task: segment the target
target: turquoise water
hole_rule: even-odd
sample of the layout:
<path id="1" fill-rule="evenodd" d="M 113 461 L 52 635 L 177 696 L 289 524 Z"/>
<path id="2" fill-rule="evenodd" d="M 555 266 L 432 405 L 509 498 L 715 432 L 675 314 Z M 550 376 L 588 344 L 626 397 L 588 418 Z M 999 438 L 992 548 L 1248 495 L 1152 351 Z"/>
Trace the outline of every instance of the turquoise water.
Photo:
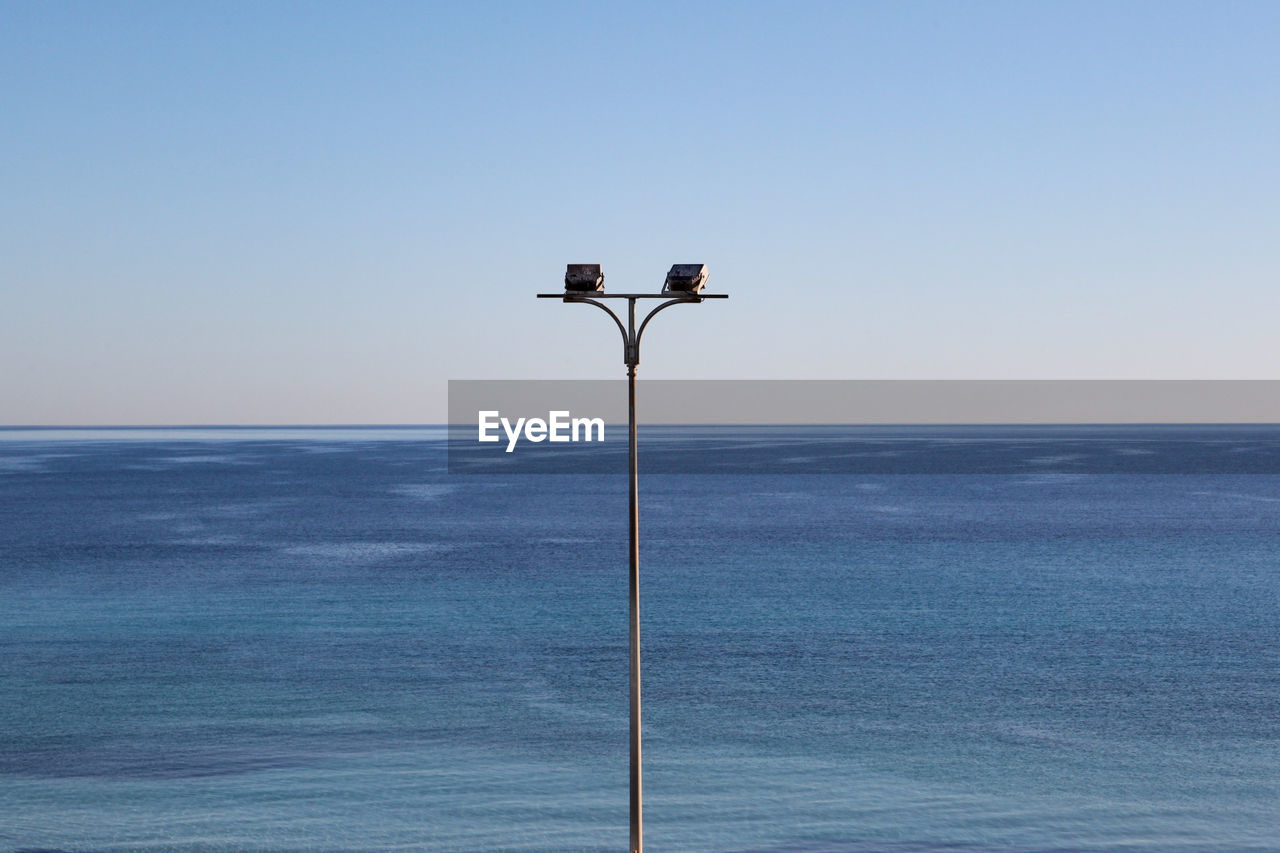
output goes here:
<path id="1" fill-rule="evenodd" d="M 624 479 L 610 475 L 450 476 L 438 431 L 10 433 L 0 450 L 0 849 L 616 851 L 627 841 L 626 496 Z M 1082 475 L 1029 473 L 992 475 L 655 475 L 642 479 L 646 845 L 649 850 L 796 853 L 937 850 L 1277 850 L 1280 839 L 1280 477 L 1232 474 Z"/>

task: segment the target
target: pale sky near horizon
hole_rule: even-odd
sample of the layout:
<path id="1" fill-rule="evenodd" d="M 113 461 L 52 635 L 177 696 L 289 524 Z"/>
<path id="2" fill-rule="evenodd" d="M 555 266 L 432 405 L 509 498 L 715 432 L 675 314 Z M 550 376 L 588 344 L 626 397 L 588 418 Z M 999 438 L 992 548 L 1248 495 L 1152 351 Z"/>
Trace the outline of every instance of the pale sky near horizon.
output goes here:
<path id="1" fill-rule="evenodd" d="M 596 310 L 533 297 L 559 288 L 566 262 L 602 262 L 611 291 L 657 289 L 672 262 L 708 263 L 711 289 L 732 298 L 668 311 L 647 332 L 641 378 L 1276 378 L 1280 304 L 1280 4 L 1272 2 L 501 3 L 0 2 L 0 425 L 441 423 L 448 379 L 623 377 L 617 330 Z"/>

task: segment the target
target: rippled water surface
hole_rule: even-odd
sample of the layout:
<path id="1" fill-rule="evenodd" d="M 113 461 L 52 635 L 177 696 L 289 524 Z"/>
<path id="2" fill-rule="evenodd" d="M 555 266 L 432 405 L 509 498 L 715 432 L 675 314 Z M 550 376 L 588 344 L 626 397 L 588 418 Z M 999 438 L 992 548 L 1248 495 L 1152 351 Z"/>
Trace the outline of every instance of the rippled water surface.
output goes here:
<path id="1" fill-rule="evenodd" d="M 115 434 L 8 433 L 0 453 L 0 849 L 597 851 L 625 849 L 627 834 L 626 482 L 611 474 L 451 476 L 438 431 L 210 431 Z M 809 446 L 805 473 L 656 475 L 642 478 L 646 845 L 652 851 L 863 853 L 867 851 L 1280 850 L 1280 477 L 1243 474 L 815 474 Z"/>

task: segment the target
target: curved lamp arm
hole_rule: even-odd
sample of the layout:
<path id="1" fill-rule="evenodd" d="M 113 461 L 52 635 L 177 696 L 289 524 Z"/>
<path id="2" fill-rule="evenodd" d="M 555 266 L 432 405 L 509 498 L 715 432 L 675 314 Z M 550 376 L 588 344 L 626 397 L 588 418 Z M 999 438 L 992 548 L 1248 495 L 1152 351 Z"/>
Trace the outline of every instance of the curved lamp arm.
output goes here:
<path id="1" fill-rule="evenodd" d="M 639 346 L 641 338 L 646 327 L 652 318 L 659 312 L 675 304 L 690 303 L 700 302 L 700 299 L 697 300 L 688 298 L 674 298 L 660 304 L 650 311 L 641 324 L 635 335 L 635 347 L 638 361 Z"/>
<path id="2" fill-rule="evenodd" d="M 631 349 L 631 340 L 628 333 L 621 320 L 610 308 L 601 302 L 587 297 L 583 297 L 565 296 L 564 302 L 571 302 L 594 305 L 607 313 L 613 320 L 622 336 L 624 348 L 624 360 L 625 362 Z"/>
<path id="3" fill-rule="evenodd" d="M 538 294 L 538 298 L 557 299 L 567 302 L 591 304 L 606 312 L 613 320 L 623 338 L 624 350 L 624 363 L 633 371 L 639 363 L 639 346 L 641 337 L 650 320 L 659 312 L 675 304 L 690 303 L 696 304 L 706 299 L 728 299 L 727 294 L 704 294 L 691 292 L 687 295 L 669 298 L 647 313 L 637 330 L 636 323 L 636 301 L 643 299 L 664 298 L 670 291 L 659 294 L 610 294 L 581 292 L 575 293 L 554 293 Z M 628 303 L 627 322 L 623 322 L 620 316 L 601 301 L 608 299 L 626 299 Z"/>

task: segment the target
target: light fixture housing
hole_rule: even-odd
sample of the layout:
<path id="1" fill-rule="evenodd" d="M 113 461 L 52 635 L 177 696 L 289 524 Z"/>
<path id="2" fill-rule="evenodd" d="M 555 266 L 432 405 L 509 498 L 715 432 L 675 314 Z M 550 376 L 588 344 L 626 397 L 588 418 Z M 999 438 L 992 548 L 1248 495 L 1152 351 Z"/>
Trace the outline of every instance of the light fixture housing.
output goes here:
<path id="1" fill-rule="evenodd" d="M 674 264 L 666 276 L 663 292 L 678 292 L 699 293 L 704 286 L 708 276 L 707 266 L 703 264 Z"/>
<path id="2" fill-rule="evenodd" d="M 565 279 L 565 292 L 602 292 L 604 288 L 604 277 L 601 264 L 567 264 Z"/>

